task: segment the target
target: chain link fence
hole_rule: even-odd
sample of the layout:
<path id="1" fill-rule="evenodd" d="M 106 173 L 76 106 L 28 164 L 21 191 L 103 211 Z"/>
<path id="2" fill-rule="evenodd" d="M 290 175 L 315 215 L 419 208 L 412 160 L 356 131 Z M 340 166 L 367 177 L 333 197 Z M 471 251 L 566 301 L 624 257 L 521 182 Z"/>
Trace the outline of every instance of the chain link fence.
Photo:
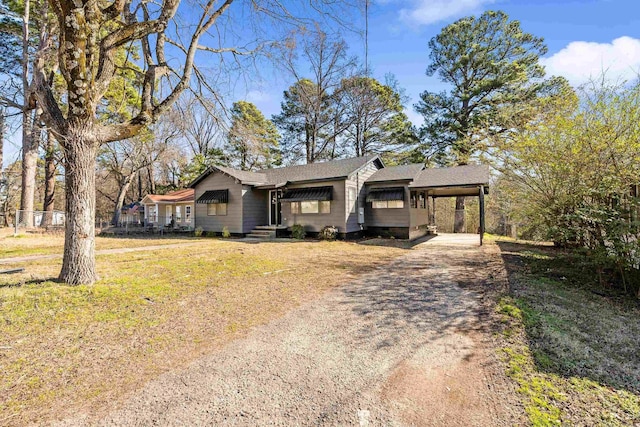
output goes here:
<path id="1" fill-rule="evenodd" d="M 60 232 L 64 231 L 66 217 L 66 213 L 63 211 L 36 211 L 16 210 L 14 225 L 15 229 L 14 232 L 16 235 L 22 232 L 30 231 L 33 232 Z"/>

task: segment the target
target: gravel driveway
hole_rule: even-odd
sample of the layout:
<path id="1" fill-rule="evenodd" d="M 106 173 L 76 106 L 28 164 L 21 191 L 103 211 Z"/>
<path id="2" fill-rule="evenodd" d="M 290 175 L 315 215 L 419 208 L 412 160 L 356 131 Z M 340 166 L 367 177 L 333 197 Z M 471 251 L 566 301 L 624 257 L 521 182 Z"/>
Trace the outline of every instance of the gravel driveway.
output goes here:
<path id="1" fill-rule="evenodd" d="M 202 358 L 182 370 L 166 374 L 149 383 L 99 420 L 87 415 L 64 421 L 63 425 L 93 424 L 102 425 L 377 425 L 512 425 L 515 405 L 508 381 L 501 375 L 486 324 L 488 320 L 480 289 L 501 272 L 487 266 L 499 264 L 498 248 L 426 243 L 417 246 L 393 262 L 339 288 L 267 325 L 254 329 L 248 336 Z"/>

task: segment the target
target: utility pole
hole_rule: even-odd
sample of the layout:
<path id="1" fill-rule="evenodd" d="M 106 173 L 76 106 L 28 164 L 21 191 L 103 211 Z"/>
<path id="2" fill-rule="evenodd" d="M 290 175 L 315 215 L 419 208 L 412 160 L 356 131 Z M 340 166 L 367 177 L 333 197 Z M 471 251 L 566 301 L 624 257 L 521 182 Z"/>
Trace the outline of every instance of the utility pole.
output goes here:
<path id="1" fill-rule="evenodd" d="M 369 78 L 368 63 L 368 15 L 369 1 L 371 0 L 365 0 L 365 76 Z"/>

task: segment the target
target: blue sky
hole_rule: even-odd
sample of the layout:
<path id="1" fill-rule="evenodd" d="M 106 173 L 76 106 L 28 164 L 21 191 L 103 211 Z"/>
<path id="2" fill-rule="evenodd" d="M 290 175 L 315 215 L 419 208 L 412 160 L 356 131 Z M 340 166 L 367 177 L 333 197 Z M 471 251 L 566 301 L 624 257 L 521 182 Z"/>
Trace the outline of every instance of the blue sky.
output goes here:
<path id="1" fill-rule="evenodd" d="M 566 76 L 575 86 L 585 81 L 592 75 L 598 75 L 605 68 L 610 79 L 630 78 L 640 72 L 640 0 L 381 0 L 370 0 L 369 61 L 373 76 L 384 82 L 385 73 L 393 73 L 410 98 L 406 111 L 413 123 L 419 126 L 422 118 L 412 110 L 423 90 L 439 91 L 447 88 L 435 77 L 428 78 L 424 73 L 428 63 L 428 41 L 446 25 L 464 16 L 477 15 L 486 10 L 503 10 L 513 19 L 519 20 L 524 30 L 544 38 L 550 50 L 543 60 L 550 74 Z M 283 91 L 293 83 L 292 78 L 261 63 L 260 76 L 249 72 L 229 89 L 235 99 L 227 98 L 228 104 L 241 98 L 253 102 L 269 117 L 279 112 Z M 364 18 L 354 19 L 355 32 L 344 30 L 342 35 L 347 41 L 353 54 L 364 59 L 364 41 L 358 33 L 364 30 Z M 16 128 L 5 145 L 5 166 L 19 157 L 20 131 Z M 251 32 L 250 28 L 243 28 L 238 34 L 246 36 L 243 32 Z"/>
<path id="2" fill-rule="evenodd" d="M 382 81 L 386 73 L 393 73 L 411 99 L 407 106 L 407 114 L 417 126 L 421 123 L 420 117 L 413 111 L 413 105 L 423 90 L 441 90 L 447 88 L 435 77 L 429 78 L 424 74 L 428 63 L 428 41 L 446 25 L 464 16 L 479 14 L 486 10 L 503 10 L 513 19 L 520 20 L 523 30 L 544 38 L 549 50 L 544 60 L 549 73 L 567 77 L 576 86 L 605 69 L 609 78 L 632 78 L 634 72 L 640 72 L 640 0 L 387 0 L 373 0 L 369 16 L 369 61 L 374 76 Z M 268 117 L 278 112 L 283 90 L 292 83 L 286 76 L 258 82 L 244 94 L 246 99 L 255 103 Z M 362 37 L 346 32 L 342 35 L 348 42 L 353 54 L 364 57 L 364 45 Z M 355 24 L 363 27 L 363 21 Z"/>

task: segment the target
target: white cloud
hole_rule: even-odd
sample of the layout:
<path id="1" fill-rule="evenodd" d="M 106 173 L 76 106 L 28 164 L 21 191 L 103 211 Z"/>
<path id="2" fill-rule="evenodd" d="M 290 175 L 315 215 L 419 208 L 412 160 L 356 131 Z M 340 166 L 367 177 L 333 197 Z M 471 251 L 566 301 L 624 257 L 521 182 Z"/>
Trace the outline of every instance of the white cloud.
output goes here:
<path id="1" fill-rule="evenodd" d="M 409 25 L 414 26 L 429 25 L 446 19 L 470 15 L 476 12 L 485 4 L 493 3 L 495 0 L 413 0 L 411 8 L 404 8 L 399 11 L 400 20 Z"/>
<path id="2" fill-rule="evenodd" d="M 547 58 L 543 58 L 541 62 L 546 68 L 548 75 L 558 75 L 567 78 L 573 86 L 577 86 L 586 82 L 591 78 L 597 78 L 604 72 L 606 77 L 610 80 L 630 80 L 636 78 L 640 72 L 640 39 L 636 39 L 626 36 L 615 39 L 610 43 L 602 43 L 579 41 L 572 42 L 558 52 Z"/>

